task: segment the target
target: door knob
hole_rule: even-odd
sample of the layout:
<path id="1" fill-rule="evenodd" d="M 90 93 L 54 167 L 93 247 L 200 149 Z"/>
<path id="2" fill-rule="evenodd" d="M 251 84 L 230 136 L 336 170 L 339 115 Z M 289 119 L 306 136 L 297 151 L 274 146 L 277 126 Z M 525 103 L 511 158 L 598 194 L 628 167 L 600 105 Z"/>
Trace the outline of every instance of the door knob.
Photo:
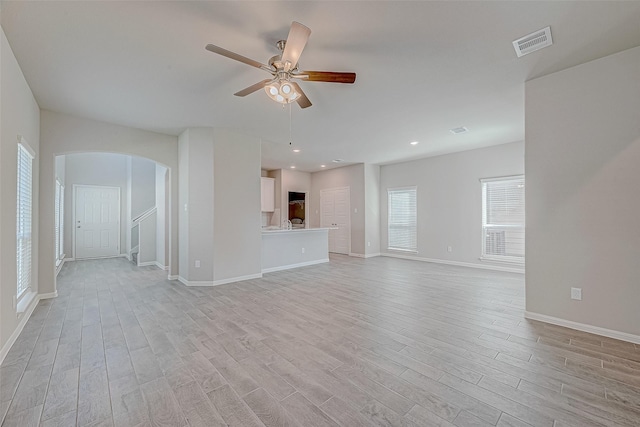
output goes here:
<path id="1" fill-rule="evenodd" d="M 80 226 L 79 224 L 77 227 L 78 229 L 82 227 Z"/>

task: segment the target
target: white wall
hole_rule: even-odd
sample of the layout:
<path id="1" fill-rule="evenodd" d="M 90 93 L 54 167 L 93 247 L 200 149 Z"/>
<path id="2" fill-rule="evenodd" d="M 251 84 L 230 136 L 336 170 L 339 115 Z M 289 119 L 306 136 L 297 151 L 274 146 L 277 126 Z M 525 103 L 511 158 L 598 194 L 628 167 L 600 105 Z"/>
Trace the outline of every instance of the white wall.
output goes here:
<path id="1" fill-rule="evenodd" d="M 376 165 L 364 164 L 365 195 L 365 256 L 373 256 L 380 253 L 380 166 Z"/>
<path id="2" fill-rule="evenodd" d="M 346 187 L 350 187 L 350 207 L 351 211 L 350 215 L 351 229 L 351 253 L 365 256 L 365 215 L 366 211 L 365 202 L 365 179 L 364 164 L 357 164 L 323 171 L 311 173 L 311 227 L 320 227 L 320 191 L 324 189 Z"/>
<path id="3" fill-rule="evenodd" d="M 214 234 L 214 281 L 218 283 L 235 278 L 244 277 L 255 277 L 261 275 L 261 242 L 260 169 L 261 158 L 260 139 L 222 129 L 214 129 Z"/>
<path id="4" fill-rule="evenodd" d="M 167 220 L 169 207 L 167 203 L 168 178 L 167 169 L 163 166 L 155 164 L 155 198 L 157 210 L 156 250 L 156 260 L 160 266 L 164 268 L 168 265 L 168 246 L 165 241 L 165 236 L 168 236 L 169 229 Z"/>
<path id="5" fill-rule="evenodd" d="M 540 78 L 526 83 L 526 195 L 527 237 L 526 306 L 528 312 L 635 335 L 637 343 L 640 338 L 640 201 L 638 194 L 640 174 L 640 46 L 632 49 Z M 570 300 L 570 287 L 583 288 L 583 301 Z"/>
<path id="6" fill-rule="evenodd" d="M 2 200 L 0 214 L 0 362 L 8 349 L 9 341 L 17 329 L 19 320 L 12 303 L 16 290 L 17 279 L 16 266 L 17 152 L 18 135 L 22 135 L 36 154 L 33 166 L 33 187 L 32 264 L 32 275 L 33 291 L 41 293 L 50 291 L 39 286 L 38 262 L 40 233 L 38 220 L 39 212 L 39 165 L 41 161 L 40 142 L 40 110 L 24 77 L 7 40 L 4 31 L 0 31 L 0 200 Z M 52 242 L 51 261 L 51 274 L 55 263 L 55 255 Z M 51 209 L 51 236 L 53 236 L 53 195 L 51 195 L 52 204 Z M 55 182 L 52 174 L 50 179 Z"/>
<path id="7" fill-rule="evenodd" d="M 39 267 L 41 292 L 55 292 L 55 277 L 54 270 L 55 262 L 54 233 L 55 155 L 85 152 L 104 152 L 106 148 L 113 153 L 144 157 L 160 163 L 170 168 L 171 193 L 171 234 L 169 238 L 171 249 L 171 265 L 170 274 L 177 274 L 178 257 L 177 236 L 177 202 L 178 171 L 178 146 L 176 137 L 77 117 L 41 109 L 40 114 L 41 147 L 40 160 L 40 184 L 42 189 L 39 200 L 42 207 L 39 220 L 40 230 Z"/>
<path id="8" fill-rule="evenodd" d="M 57 157 L 65 157 L 65 176 L 64 235 L 64 251 L 70 258 L 76 255 L 72 251 L 75 226 L 73 222 L 74 210 L 73 204 L 74 192 L 74 185 L 89 185 L 113 187 L 120 187 L 120 213 L 121 217 L 120 226 L 120 254 L 126 254 L 126 245 L 125 247 L 127 226 L 126 216 L 127 208 L 127 162 L 128 156 L 118 154 L 102 153 L 80 153 Z"/>
<path id="9" fill-rule="evenodd" d="M 180 176 L 180 276 L 183 281 L 194 282 L 212 282 L 214 273 L 214 230 L 213 226 L 214 214 L 214 186 L 213 149 L 213 128 L 189 128 L 179 136 Z M 196 261 L 200 261 L 200 267 L 195 266 Z"/>
<path id="10" fill-rule="evenodd" d="M 179 136 L 180 166 L 180 280 L 191 285 L 212 285 L 261 275 L 260 154 L 260 139 L 220 129 L 206 128 L 189 128 Z M 200 262 L 200 267 L 195 267 L 196 260 Z"/>
<path id="11" fill-rule="evenodd" d="M 131 211 L 131 219 L 134 219 L 148 210 L 156 206 L 156 202 L 155 198 L 156 194 L 155 188 L 156 182 L 156 162 L 140 157 L 131 157 L 130 189 Z"/>
<path id="12" fill-rule="evenodd" d="M 414 257 L 473 265 L 488 266 L 492 263 L 478 260 L 481 254 L 481 185 L 479 179 L 524 174 L 524 142 L 513 143 L 383 166 L 380 171 L 380 177 L 381 253 L 395 253 L 388 249 L 388 236 L 387 232 L 388 206 L 387 189 L 398 187 L 417 186 L 418 252 Z M 452 252 L 447 252 L 447 246 L 452 246 Z"/>

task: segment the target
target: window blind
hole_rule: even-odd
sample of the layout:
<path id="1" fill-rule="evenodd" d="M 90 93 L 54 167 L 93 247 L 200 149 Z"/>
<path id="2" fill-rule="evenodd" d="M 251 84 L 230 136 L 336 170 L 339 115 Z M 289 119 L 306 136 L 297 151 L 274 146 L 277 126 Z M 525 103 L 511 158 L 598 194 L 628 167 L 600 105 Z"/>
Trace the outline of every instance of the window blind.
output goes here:
<path id="1" fill-rule="evenodd" d="M 510 262 L 524 262 L 525 252 L 525 187 L 524 176 L 509 177 L 481 180 L 483 205 L 482 213 L 483 245 L 483 257 L 493 259 Z"/>
<path id="2" fill-rule="evenodd" d="M 31 286 L 32 226 L 32 167 L 33 157 L 29 150 L 22 144 L 18 143 L 17 170 L 17 280 L 17 296 L 18 300 Z"/>
<path id="3" fill-rule="evenodd" d="M 416 187 L 388 189 L 388 249 L 394 250 L 417 251 L 417 191 Z"/>

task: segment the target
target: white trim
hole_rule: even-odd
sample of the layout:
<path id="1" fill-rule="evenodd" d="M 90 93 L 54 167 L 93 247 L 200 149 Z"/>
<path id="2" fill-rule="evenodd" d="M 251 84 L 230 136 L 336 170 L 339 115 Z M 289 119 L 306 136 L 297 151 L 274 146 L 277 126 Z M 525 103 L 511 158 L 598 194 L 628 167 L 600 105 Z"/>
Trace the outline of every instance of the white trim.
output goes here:
<path id="1" fill-rule="evenodd" d="M 155 265 L 160 269 L 165 271 L 169 269 L 169 266 L 165 266 L 160 263 L 157 261 L 155 261 Z"/>
<path id="2" fill-rule="evenodd" d="M 543 322 L 576 330 L 619 340 L 640 344 L 640 335 L 636 335 L 595 326 L 572 321 L 532 312 L 525 311 L 524 317 L 528 319 Z"/>
<path id="3" fill-rule="evenodd" d="M 38 295 L 38 297 L 40 300 L 45 299 L 49 299 L 58 297 L 58 293 L 57 290 L 56 291 L 49 293 L 43 293 Z"/>
<path id="4" fill-rule="evenodd" d="M 178 275 L 169 275 L 168 274 L 167 279 L 171 281 L 178 280 L 180 279 L 180 276 Z"/>
<path id="5" fill-rule="evenodd" d="M 478 180 L 482 183 L 487 182 L 492 182 L 510 179 L 516 179 L 525 178 L 525 174 L 519 174 L 517 175 L 511 175 L 494 177 L 486 178 L 481 178 Z"/>
<path id="6" fill-rule="evenodd" d="M 391 253 L 381 253 L 380 256 L 390 257 L 403 259 L 441 264 L 474 268 L 488 270 L 507 272 L 522 274 L 525 273 L 524 269 L 518 269 L 509 267 L 494 265 L 479 264 L 455 261 L 436 259 L 417 257 L 397 254 Z"/>
<path id="7" fill-rule="evenodd" d="M 19 336 L 38 303 L 40 298 L 37 294 L 20 317 L 20 320 L 16 328 L 5 344 L 0 350 L 0 364 L 3 362 L 6 356 L 15 342 Z"/>
<path id="8" fill-rule="evenodd" d="M 328 262 L 331 261 L 327 258 L 323 259 L 293 264 L 262 269 L 262 273 L 267 273 L 285 270 L 314 265 Z"/>
<path id="9" fill-rule="evenodd" d="M 186 286 L 191 287 L 207 287 L 216 286 L 248 280 L 259 278 L 262 278 L 262 272 L 257 274 L 247 275 L 243 276 L 239 276 L 231 278 L 212 281 L 190 281 L 178 275 L 176 279 Z"/>
<path id="10" fill-rule="evenodd" d="M 60 263 L 56 268 L 55 276 L 57 277 L 57 276 L 61 270 L 65 263 L 68 259 L 64 258 L 62 258 Z M 72 259 L 70 259 L 68 260 L 72 261 Z"/>
<path id="11" fill-rule="evenodd" d="M 349 253 L 349 256 L 354 257 L 367 259 L 365 258 L 368 258 L 380 256 L 380 253 L 366 254 L 353 253 Z"/>
<path id="12" fill-rule="evenodd" d="M 156 266 L 157 262 L 155 261 L 148 261 L 150 262 L 146 262 L 138 263 L 137 265 L 138 267 L 155 266 Z"/>

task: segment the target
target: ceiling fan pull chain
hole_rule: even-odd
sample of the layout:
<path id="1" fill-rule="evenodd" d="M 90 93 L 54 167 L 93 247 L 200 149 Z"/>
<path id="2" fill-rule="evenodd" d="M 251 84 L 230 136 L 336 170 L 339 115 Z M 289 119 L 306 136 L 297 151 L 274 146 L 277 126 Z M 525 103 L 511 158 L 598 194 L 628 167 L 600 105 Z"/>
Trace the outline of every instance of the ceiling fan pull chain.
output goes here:
<path id="1" fill-rule="evenodd" d="M 291 103 L 288 104 L 289 108 L 289 131 L 290 147 L 292 144 L 292 112 Z"/>

